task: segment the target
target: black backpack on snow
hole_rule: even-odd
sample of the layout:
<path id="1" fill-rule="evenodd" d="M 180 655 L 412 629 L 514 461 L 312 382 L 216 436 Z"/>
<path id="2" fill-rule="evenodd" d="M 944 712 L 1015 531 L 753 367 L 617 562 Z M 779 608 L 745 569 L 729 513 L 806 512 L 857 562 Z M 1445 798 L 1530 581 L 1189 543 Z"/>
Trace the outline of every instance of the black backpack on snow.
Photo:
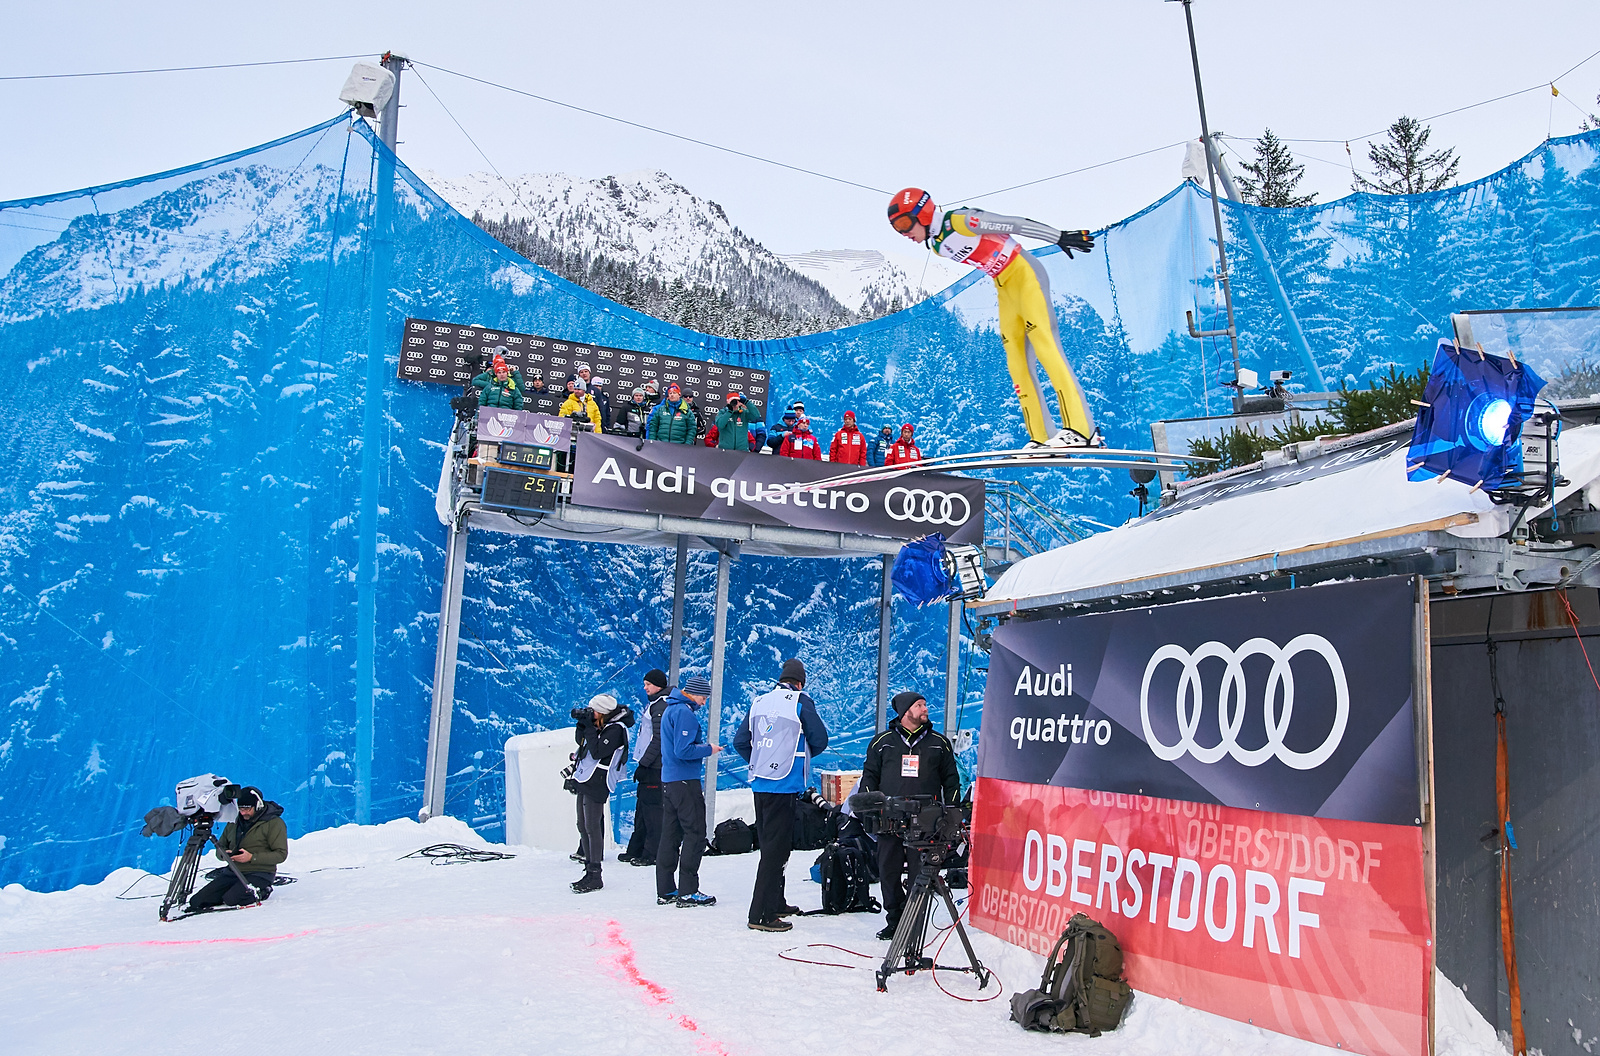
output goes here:
<path id="1" fill-rule="evenodd" d="M 874 857 L 855 840 L 831 843 L 825 848 L 817 861 L 821 874 L 821 909 L 815 912 L 828 915 L 856 912 L 878 913 L 882 909 L 871 890 L 876 871 Z"/>
<path id="2" fill-rule="evenodd" d="M 831 808 L 813 794 L 797 797 L 795 802 L 792 847 L 797 850 L 811 850 L 825 848 L 829 844 L 836 826 L 835 817 L 838 813 L 837 808 Z"/>
<path id="3" fill-rule="evenodd" d="M 724 855 L 748 853 L 758 848 L 757 836 L 754 829 L 742 819 L 732 818 L 718 823 L 714 831 L 711 843 L 712 853 L 716 855 Z"/>
<path id="4" fill-rule="evenodd" d="M 1011 1018 L 1026 1030 L 1085 1033 L 1095 1037 L 1104 1031 L 1117 1029 L 1133 993 L 1122 977 L 1123 955 L 1113 933 L 1081 912 L 1073 916 L 1052 951 L 1037 989 L 1013 994 Z"/>

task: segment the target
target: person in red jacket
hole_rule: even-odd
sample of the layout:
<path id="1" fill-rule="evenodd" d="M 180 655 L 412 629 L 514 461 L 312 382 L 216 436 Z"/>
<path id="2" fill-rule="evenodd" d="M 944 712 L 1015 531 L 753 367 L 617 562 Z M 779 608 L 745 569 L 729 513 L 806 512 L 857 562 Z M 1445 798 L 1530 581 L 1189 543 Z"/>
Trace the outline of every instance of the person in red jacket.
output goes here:
<path id="1" fill-rule="evenodd" d="M 829 458 L 830 462 L 866 467 L 868 463 L 867 456 L 867 440 L 858 428 L 854 411 L 845 411 L 843 417 L 843 427 L 836 432 L 831 444 Z"/>
<path id="2" fill-rule="evenodd" d="M 704 446 L 710 448 L 714 448 L 718 447 L 719 433 L 718 426 L 714 423 L 708 427 L 707 432 L 704 438 Z"/>
<path id="3" fill-rule="evenodd" d="M 919 447 L 913 442 L 914 426 L 906 422 L 902 427 L 900 436 L 891 447 L 885 459 L 885 465 L 889 466 L 916 462 L 922 460 L 922 454 Z"/>
<path id="4" fill-rule="evenodd" d="M 780 447 L 780 455 L 790 457 L 817 460 L 821 458 L 820 445 L 816 437 L 811 433 L 808 416 L 800 415 L 796 420 L 795 427 L 785 438 Z"/>

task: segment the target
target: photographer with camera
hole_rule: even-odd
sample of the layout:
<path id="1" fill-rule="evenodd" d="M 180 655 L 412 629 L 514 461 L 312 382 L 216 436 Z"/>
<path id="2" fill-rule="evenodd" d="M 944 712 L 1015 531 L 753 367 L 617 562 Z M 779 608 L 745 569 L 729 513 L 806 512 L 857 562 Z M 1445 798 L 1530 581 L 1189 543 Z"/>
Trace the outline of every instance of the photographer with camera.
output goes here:
<path id="1" fill-rule="evenodd" d="M 685 680 L 668 698 L 660 727 L 662 769 L 663 829 L 656 858 L 657 904 L 686 908 L 715 906 L 716 898 L 699 891 L 699 865 L 706 846 L 706 806 L 703 788 L 704 761 L 722 749 L 714 742 L 706 743 L 703 728 L 693 709 L 708 699 L 712 689 L 706 678 L 695 676 Z"/>
<path id="2" fill-rule="evenodd" d="M 930 726 L 925 696 L 913 690 L 895 694 L 891 702 L 898 719 L 868 745 L 859 787 L 861 791 L 878 791 L 890 797 L 934 796 L 939 803 L 950 805 L 960 800 L 960 776 L 952 743 Z M 908 893 L 904 872 L 908 863 L 905 845 L 899 837 L 887 832 L 878 833 L 879 874 L 887 922 L 876 938 L 892 940 Z M 912 862 L 914 875 L 918 863 Z"/>
<path id="3" fill-rule="evenodd" d="M 781 933 L 792 929 L 792 924 L 783 918 L 801 912 L 785 900 L 784 871 L 792 849 L 796 799 L 809 783 L 809 760 L 828 748 L 828 732 L 811 697 L 805 693 L 806 667 L 797 657 L 784 660 L 776 687 L 753 702 L 733 742 L 734 749 L 749 763 L 750 782 L 753 790 L 760 857 L 748 917 L 749 929 Z"/>
<path id="4" fill-rule="evenodd" d="M 580 837 L 577 855 L 585 864 L 585 874 L 570 887 L 576 893 L 586 893 L 602 889 L 602 865 L 604 858 L 604 819 L 606 803 L 617 783 L 627 756 L 627 727 L 632 725 L 634 716 L 630 709 L 620 707 L 615 697 L 603 693 L 592 696 L 587 707 L 574 708 L 570 713 L 576 721 L 575 740 L 578 746 L 569 788 L 576 793 L 577 823 Z"/>
<path id="5" fill-rule="evenodd" d="M 479 390 L 479 406 L 521 410 L 524 401 L 523 388 L 518 371 L 508 365 L 504 357 L 506 349 L 502 346 L 495 349 L 489 368 L 472 379 L 471 384 Z"/>
<path id="6" fill-rule="evenodd" d="M 237 818 L 227 824 L 218 840 L 217 857 L 233 866 L 217 869 L 208 874 L 209 882 L 192 896 L 186 909 L 190 913 L 204 912 L 223 906 L 244 906 L 263 901 L 270 896 L 277 868 L 288 856 L 288 838 L 281 805 L 266 800 L 256 786 L 246 786 L 238 791 L 236 799 Z"/>

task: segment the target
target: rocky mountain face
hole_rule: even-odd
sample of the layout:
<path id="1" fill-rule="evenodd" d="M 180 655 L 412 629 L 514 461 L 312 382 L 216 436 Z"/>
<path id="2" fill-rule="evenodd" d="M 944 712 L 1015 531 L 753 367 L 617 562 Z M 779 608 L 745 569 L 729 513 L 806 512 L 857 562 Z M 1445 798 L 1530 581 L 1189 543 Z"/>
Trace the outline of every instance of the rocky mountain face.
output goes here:
<path id="1" fill-rule="evenodd" d="M 526 258 L 594 292 L 661 319 L 717 336 L 763 339 L 830 330 L 890 313 L 921 299 L 901 268 L 875 251 L 833 250 L 780 257 L 743 233 L 717 203 L 697 197 L 665 173 L 656 170 L 585 180 L 559 174 L 527 174 L 508 182 L 482 172 L 454 179 L 427 173 L 426 180 L 447 201 L 498 240 Z"/>

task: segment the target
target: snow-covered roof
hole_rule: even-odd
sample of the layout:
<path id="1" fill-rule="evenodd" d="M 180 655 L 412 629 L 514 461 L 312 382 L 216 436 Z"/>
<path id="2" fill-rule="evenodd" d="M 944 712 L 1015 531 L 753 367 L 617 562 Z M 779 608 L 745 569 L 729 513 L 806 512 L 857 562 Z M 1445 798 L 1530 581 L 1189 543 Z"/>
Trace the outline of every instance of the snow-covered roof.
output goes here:
<path id="1" fill-rule="evenodd" d="M 1230 566 L 1329 549 L 1354 542 L 1441 532 L 1462 539 L 1487 539 L 1507 534 L 1518 511 L 1514 506 L 1496 506 L 1486 494 L 1453 481 L 1412 483 L 1405 476 L 1409 429 L 1394 428 L 1317 450 L 1302 463 L 1279 455 L 1256 469 L 1185 487 L 1176 503 L 1130 524 L 1022 560 L 1009 567 L 974 608 L 981 613 L 999 613 L 1068 602 L 1075 593 L 1127 583 L 1132 593 L 1145 581 L 1216 568 L 1218 580 Z M 1560 471 L 1569 482 L 1556 490 L 1557 502 L 1600 477 L 1600 426 L 1568 426 L 1560 437 Z"/>

